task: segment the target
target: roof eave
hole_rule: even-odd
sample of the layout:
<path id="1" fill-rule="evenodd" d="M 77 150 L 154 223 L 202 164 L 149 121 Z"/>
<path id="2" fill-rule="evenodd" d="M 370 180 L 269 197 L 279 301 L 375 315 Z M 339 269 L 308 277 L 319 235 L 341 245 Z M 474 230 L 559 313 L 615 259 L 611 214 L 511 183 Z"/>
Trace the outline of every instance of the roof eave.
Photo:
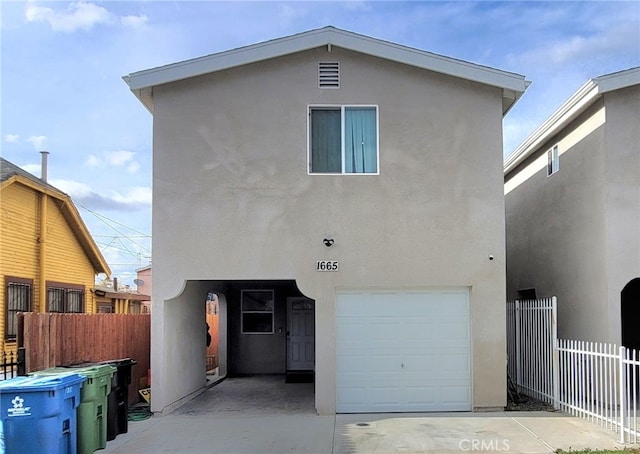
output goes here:
<path id="1" fill-rule="evenodd" d="M 88 230 L 75 206 L 69 196 L 65 196 L 64 203 L 62 207 L 63 212 L 67 218 L 76 234 L 92 265 L 96 274 L 103 273 L 110 277 L 111 270 Z"/>
<path id="2" fill-rule="evenodd" d="M 151 297 L 147 295 L 137 293 L 119 292 L 105 292 L 104 298 L 115 299 L 125 299 L 131 301 L 150 301 Z"/>
<path id="3" fill-rule="evenodd" d="M 61 202 L 61 209 L 66 219 L 83 248 L 93 267 L 96 274 L 103 273 L 110 275 L 111 271 L 107 263 L 89 232 L 74 204 L 70 197 L 64 193 L 47 185 L 35 183 L 36 182 L 21 175 L 12 175 L 10 178 L 2 182 L 0 188 L 4 188 L 14 183 L 19 183 L 41 193 L 45 194 Z"/>
<path id="4" fill-rule="evenodd" d="M 533 153 L 545 142 L 573 120 L 590 105 L 592 104 L 599 95 L 598 87 L 593 80 L 589 80 L 575 93 L 566 101 L 544 122 L 517 147 L 504 163 L 504 174 L 507 174 Z"/>
<path id="5" fill-rule="evenodd" d="M 630 69 L 597 77 L 588 81 L 581 87 L 567 100 L 544 122 L 517 147 L 504 163 L 504 175 L 508 174 L 532 154 L 544 143 L 565 127 L 597 100 L 602 94 L 640 84 L 640 66 Z"/>
<path id="6" fill-rule="evenodd" d="M 502 108 L 505 114 L 526 89 L 527 85 L 524 76 L 439 55 L 331 27 L 319 29 L 223 52 L 133 73 L 123 78 L 140 101 L 152 112 L 153 108 L 152 93 L 143 91 L 152 87 L 226 69 L 279 57 L 323 46 L 335 46 L 390 60 L 420 68 L 501 88 L 506 92 L 514 92 L 513 102 Z"/>

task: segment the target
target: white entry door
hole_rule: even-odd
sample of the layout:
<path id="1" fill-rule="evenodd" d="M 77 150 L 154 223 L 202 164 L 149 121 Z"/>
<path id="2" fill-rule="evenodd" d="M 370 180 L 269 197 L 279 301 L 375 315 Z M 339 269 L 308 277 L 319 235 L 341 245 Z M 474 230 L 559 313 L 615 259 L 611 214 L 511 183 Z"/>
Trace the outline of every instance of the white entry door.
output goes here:
<path id="1" fill-rule="evenodd" d="M 287 318 L 288 322 L 287 337 L 287 371 L 293 371 L 314 370 L 315 362 L 315 301 L 304 297 L 292 297 L 287 299 Z"/>
<path id="2" fill-rule="evenodd" d="M 451 411 L 468 411 L 472 409 L 471 393 L 470 318 L 468 288 L 433 291 L 389 291 L 338 293 L 336 300 L 336 393 L 338 413 Z"/>

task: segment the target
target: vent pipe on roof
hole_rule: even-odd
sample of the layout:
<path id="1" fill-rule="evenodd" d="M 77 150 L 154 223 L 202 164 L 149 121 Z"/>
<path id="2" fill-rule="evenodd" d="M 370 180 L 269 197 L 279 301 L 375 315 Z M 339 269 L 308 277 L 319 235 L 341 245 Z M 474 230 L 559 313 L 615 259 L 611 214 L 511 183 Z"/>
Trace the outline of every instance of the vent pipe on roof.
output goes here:
<path id="1" fill-rule="evenodd" d="M 41 163 L 41 180 L 46 183 L 47 181 L 47 170 L 48 156 L 49 152 L 45 151 L 41 151 L 42 158 Z"/>

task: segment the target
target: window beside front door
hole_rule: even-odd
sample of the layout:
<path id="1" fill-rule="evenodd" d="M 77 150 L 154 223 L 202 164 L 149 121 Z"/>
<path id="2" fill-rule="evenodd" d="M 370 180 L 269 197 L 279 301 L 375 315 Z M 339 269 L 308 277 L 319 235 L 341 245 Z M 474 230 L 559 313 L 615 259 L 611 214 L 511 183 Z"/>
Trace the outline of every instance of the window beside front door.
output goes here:
<path id="1" fill-rule="evenodd" d="M 309 173 L 318 174 L 378 174 L 379 157 L 378 152 L 378 110 L 376 106 L 333 106 L 329 107 L 309 107 Z"/>
<path id="2" fill-rule="evenodd" d="M 8 341 L 15 341 L 17 336 L 17 312 L 27 312 L 31 311 L 32 303 L 32 295 L 33 281 L 29 279 L 25 279 L 12 277 L 6 277 L 6 300 L 5 305 L 6 309 L 5 320 L 5 339 Z"/>
<path id="3" fill-rule="evenodd" d="M 48 312 L 57 313 L 84 313 L 84 287 L 79 285 L 58 283 L 47 283 L 47 308 Z"/>
<path id="4" fill-rule="evenodd" d="M 241 319 L 242 329 L 242 334 L 272 334 L 274 325 L 274 294 L 273 290 L 241 290 L 241 305 L 242 315 Z"/>

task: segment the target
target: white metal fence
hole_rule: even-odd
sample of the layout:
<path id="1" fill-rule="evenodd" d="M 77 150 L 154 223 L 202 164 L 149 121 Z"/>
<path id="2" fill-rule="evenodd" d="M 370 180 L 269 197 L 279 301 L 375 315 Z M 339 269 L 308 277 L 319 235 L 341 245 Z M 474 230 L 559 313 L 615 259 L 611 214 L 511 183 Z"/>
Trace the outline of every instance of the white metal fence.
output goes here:
<path id="1" fill-rule="evenodd" d="M 544 299 L 507 302 L 507 327 L 508 367 L 509 375 L 516 385 L 518 391 L 552 405 L 554 400 L 553 379 L 553 368 L 554 340 L 557 336 L 556 309 L 556 297 Z"/>
<path id="2" fill-rule="evenodd" d="M 554 297 L 547 299 L 507 302 L 507 327 L 508 371 L 519 392 L 550 404 L 555 408 L 586 419 L 619 433 L 621 443 L 638 443 L 640 439 L 640 429 L 638 425 L 638 414 L 640 383 L 640 352 L 609 344 L 557 339 L 557 301 Z"/>

